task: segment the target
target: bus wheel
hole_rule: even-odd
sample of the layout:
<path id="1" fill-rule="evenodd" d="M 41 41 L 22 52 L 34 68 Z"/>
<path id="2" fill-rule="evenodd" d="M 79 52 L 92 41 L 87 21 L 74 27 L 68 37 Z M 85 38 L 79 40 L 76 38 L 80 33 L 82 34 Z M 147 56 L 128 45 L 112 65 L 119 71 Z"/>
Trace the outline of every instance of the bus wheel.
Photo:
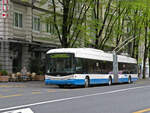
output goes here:
<path id="1" fill-rule="evenodd" d="M 112 85 L 112 78 L 110 77 L 109 76 L 109 80 L 108 84 L 109 86 Z"/>
<path id="2" fill-rule="evenodd" d="M 85 80 L 85 88 L 89 87 L 89 77 L 86 77 Z"/>
<path id="3" fill-rule="evenodd" d="M 131 76 L 129 76 L 128 81 L 129 85 L 130 84 L 132 83 L 131 78 Z"/>

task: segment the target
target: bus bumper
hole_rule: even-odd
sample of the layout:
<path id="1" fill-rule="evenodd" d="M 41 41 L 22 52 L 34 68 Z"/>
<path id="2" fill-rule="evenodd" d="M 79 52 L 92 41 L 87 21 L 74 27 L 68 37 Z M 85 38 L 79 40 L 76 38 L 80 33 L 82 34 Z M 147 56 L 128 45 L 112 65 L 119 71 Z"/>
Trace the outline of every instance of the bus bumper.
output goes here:
<path id="1" fill-rule="evenodd" d="M 84 85 L 85 82 L 84 79 L 76 79 L 62 80 L 54 80 L 46 79 L 45 82 L 46 85 L 50 84 L 55 85 Z"/>

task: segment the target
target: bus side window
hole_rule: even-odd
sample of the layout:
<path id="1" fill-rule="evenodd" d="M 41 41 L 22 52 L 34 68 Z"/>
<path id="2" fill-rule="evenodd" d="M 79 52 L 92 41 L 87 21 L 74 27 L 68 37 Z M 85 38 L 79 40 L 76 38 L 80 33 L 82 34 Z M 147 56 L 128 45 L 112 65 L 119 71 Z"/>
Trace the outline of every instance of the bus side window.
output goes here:
<path id="1" fill-rule="evenodd" d="M 82 59 L 78 58 L 76 60 L 76 73 L 78 74 L 82 74 L 83 72 L 83 63 Z"/>

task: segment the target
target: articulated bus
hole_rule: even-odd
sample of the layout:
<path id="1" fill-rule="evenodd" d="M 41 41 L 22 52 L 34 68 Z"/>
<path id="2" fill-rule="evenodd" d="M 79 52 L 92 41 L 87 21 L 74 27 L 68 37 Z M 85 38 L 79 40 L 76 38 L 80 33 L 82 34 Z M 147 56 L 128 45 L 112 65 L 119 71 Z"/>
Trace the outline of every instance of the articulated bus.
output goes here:
<path id="1" fill-rule="evenodd" d="M 53 49 L 48 51 L 47 54 L 46 59 L 47 59 L 45 80 L 45 84 L 54 84 L 60 86 L 58 87 L 63 87 L 66 85 L 83 85 L 87 88 L 89 85 L 100 84 L 106 84 L 110 85 L 115 82 L 114 81 L 113 68 L 113 54 L 104 52 L 105 51 L 89 48 L 61 48 L 59 49 Z M 129 83 L 136 81 L 138 79 L 138 75 L 137 64 L 136 59 L 131 58 L 126 56 L 118 55 L 118 83 L 128 82 Z"/>

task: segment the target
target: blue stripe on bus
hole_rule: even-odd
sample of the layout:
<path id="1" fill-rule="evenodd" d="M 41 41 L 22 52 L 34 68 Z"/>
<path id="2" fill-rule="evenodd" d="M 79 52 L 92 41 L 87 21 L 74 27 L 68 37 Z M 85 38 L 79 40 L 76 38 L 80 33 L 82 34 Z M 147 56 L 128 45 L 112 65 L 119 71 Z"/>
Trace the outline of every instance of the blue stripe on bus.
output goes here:
<path id="1" fill-rule="evenodd" d="M 137 78 L 132 78 L 131 81 L 137 81 L 139 79 Z"/>
<path id="2" fill-rule="evenodd" d="M 109 81 L 109 79 L 91 79 L 90 82 L 90 84 L 102 84 L 110 82 Z"/>
<path id="3" fill-rule="evenodd" d="M 117 81 L 120 83 L 124 82 L 128 82 L 128 78 L 121 78 Z"/>
<path id="4" fill-rule="evenodd" d="M 120 78 L 118 82 L 120 83 L 127 82 L 128 82 L 128 78 Z M 138 78 L 131 78 L 132 83 L 133 82 L 138 80 Z"/>
<path id="5" fill-rule="evenodd" d="M 49 79 L 45 80 L 45 84 L 49 84 L 62 85 L 84 85 L 85 82 L 84 79 L 77 79 L 63 80 L 47 80 Z"/>
<path id="6" fill-rule="evenodd" d="M 110 82 L 109 81 L 109 79 L 91 79 L 90 82 L 90 84 L 102 84 Z M 120 78 L 118 81 L 118 83 L 128 82 L 128 78 Z M 133 82 L 138 80 L 138 78 L 132 78 L 131 81 L 133 81 Z M 114 79 L 111 81 L 114 82 Z"/>
<path id="7" fill-rule="evenodd" d="M 63 80 L 47 80 L 49 79 L 45 80 L 45 84 L 49 84 L 62 85 L 84 85 L 85 84 L 85 80 L 83 79 L 77 79 Z M 108 83 L 108 79 L 90 79 L 90 84 L 101 84 Z"/>
<path id="8" fill-rule="evenodd" d="M 49 84 L 62 85 L 84 85 L 85 84 L 85 80 L 83 79 L 77 79 L 63 80 L 52 80 L 46 79 L 45 82 L 45 84 Z M 90 84 L 102 84 L 110 82 L 109 81 L 109 79 L 90 79 Z M 128 78 L 120 78 L 118 82 L 120 83 L 127 82 L 128 82 Z M 130 80 L 134 81 L 138 80 L 138 78 L 133 78 Z M 111 81 L 114 82 L 114 79 Z"/>

